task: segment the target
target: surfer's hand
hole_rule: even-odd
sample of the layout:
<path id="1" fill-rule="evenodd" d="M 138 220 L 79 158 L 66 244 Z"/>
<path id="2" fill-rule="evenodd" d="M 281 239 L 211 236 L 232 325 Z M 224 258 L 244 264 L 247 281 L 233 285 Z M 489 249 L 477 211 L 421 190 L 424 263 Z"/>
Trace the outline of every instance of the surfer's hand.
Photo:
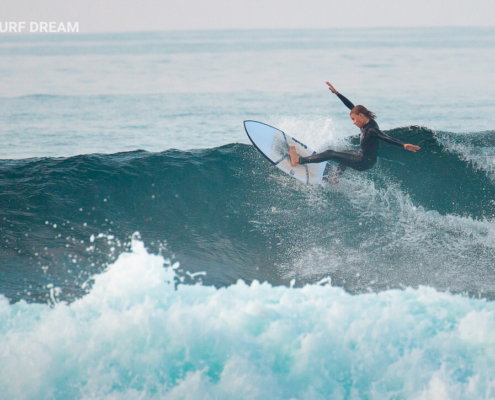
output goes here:
<path id="1" fill-rule="evenodd" d="M 404 149 L 415 152 L 418 150 L 420 150 L 420 147 L 412 144 L 404 144 Z"/>
<path id="2" fill-rule="evenodd" d="M 329 90 L 333 93 L 337 95 L 338 94 L 339 94 L 337 90 L 334 88 L 332 84 L 331 84 L 327 81 L 328 82 L 324 82 L 329 86 Z"/>

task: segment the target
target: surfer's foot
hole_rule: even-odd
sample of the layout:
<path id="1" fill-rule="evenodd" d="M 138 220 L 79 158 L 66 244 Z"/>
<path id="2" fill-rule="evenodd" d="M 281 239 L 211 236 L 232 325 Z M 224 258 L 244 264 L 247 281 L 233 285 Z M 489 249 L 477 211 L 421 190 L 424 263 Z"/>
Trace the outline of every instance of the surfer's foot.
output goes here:
<path id="1" fill-rule="evenodd" d="M 290 146 L 289 151 L 289 152 L 291 163 L 292 166 L 296 166 L 299 165 L 299 155 L 297 154 L 295 146 Z"/>

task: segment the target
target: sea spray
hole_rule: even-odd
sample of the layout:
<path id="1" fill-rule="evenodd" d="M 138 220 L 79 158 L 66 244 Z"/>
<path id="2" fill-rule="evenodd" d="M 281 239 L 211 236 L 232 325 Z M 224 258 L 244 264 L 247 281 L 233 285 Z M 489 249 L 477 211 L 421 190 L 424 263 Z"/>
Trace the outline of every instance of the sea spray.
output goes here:
<path id="1" fill-rule="evenodd" d="M 131 251 L 122 253 L 103 273 L 96 275 L 90 292 L 71 303 L 59 302 L 54 305 L 19 302 L 11 305 L 5 297 L 0 303 L 0 391 L 5 398 L 26 399 L 184 399 L 329 399 L 436 398 L 465 399 L 490 398 L 495 395 L 495 305 L 491 302 L 438 292 L 431 288 L 393 290 L 352 296 L 340 288 L 331 286 L 328 280 L 298 288 L 272 285 L 255 281 L 249 286 L 242 281 L 220 289 L 199 284 L 187 285 L 181 283 L 177 264 L 172 264 L 161 256 L 147 253 L 143 242 L 134 237 Z"/>

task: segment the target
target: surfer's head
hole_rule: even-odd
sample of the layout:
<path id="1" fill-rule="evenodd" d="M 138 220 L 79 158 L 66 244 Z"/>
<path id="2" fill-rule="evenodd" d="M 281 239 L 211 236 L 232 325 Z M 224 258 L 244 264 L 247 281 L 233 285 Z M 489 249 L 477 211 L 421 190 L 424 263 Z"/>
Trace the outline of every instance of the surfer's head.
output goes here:
<path id="1" fill-rule="evenodd" d="M 350 116 L 354 124 L 360 128 L 367 124 L 370 120 L 374 120 L 376 119 L 376 115 L 365 107 L 361 105 L 354 106 L 350 113 Z"/>

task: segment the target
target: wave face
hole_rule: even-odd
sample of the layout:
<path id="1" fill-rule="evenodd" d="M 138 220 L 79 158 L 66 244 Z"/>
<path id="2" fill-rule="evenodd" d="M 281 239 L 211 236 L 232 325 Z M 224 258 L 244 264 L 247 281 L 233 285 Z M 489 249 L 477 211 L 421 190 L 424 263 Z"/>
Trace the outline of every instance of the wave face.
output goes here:
<path id="1" fill-rule="evenodd" d="M 486 399 L 494 396 L 495 358 L 495 303 L 439 292 L 431 288 L 396 290 L 352 296 L 341 288 L 315 284 L 299 288 L 275 287 L 255 281 L 249 286 L 241 281 L 226 288 L 217 289 L 211 286 L 176 284 L 178 265 L 172 265 L 160 256 L 147 254 L 142 242 L 133 240 L 131 252 L 124 253 L 104 272 L 96 277 L 91 292 L 71 303 L 31 304 L 21 301 L 11 305 L 0 295 L 0 390 L 4 398 L 21 399 L 278 399 Z"/>
<path id="2" fill-rule="evenodd" d="M 223 287 L 242 279 L 248 283 L 255 279 L 277 285 L 296 279 L 296 287 L 331 275 L 333 283 L 351 293 L 359 293 L 411 286 L 428 285 L 438 290 L 494 298 L 495 225 L 493 221 L 495 192 L 493 168 L 495 132 L 468 135 L 434 132 L 424 128 L 409 127 L 391 130 L 389 134 L 405 142 L 418 143 L 423 149 L 415 154 L 387 145 L 381 145 L 379 162 L 374 168 L 364 173 L 347 170 L 339 185 L 311 187 L 300 184 L 269 165 L 252 146 L 234 144 L 212 149 L 189 151 L 170 150 L 158 154 L 139 151 L 109 155 L 92 154 L 66 158 L 47 158 L 1 161 L 0 221 L 3 241 L 1 251 L 3 266 L 0 277 L 2 293 L 12 300 L 48 302 L 55 286 L 61 288 L 60 299 L 72 301 L 86 293 L 88 281 L 129 248 L 129 234 L 138 230 L 150 253 L 159 253 L 180 261 L 183 268 L 191 272 L 206 271 L 202 283 Z"/>

